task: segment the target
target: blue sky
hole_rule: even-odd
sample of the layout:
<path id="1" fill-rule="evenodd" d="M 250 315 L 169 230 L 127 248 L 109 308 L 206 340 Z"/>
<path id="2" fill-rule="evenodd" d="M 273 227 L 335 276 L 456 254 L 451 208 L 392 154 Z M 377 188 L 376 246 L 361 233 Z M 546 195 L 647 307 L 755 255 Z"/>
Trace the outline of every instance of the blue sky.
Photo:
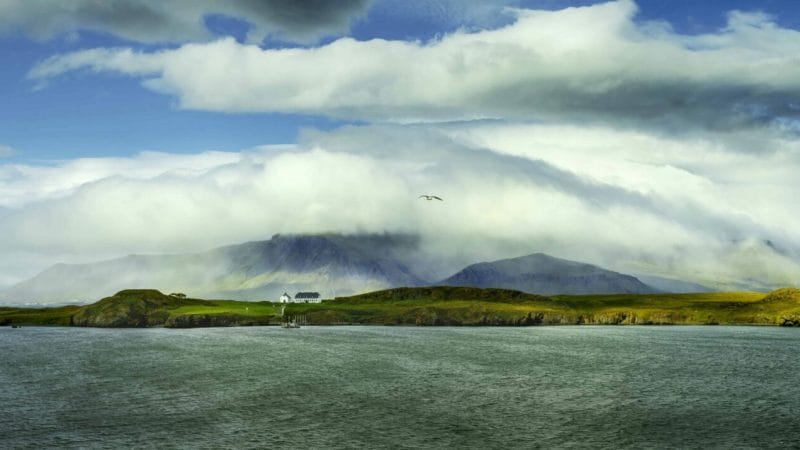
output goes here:
<path id="1" fill-rule="evenodd" d="M 181 109 L 173 99 L 142 88 L 140 80 L 104 74 L 74 73 L 54 81 L 52 88 L 36 89 L 36 82 L 27 79 L 27 74 L 36 63 L 55 54 L 90 48 L 123 46 L 146 49 L 175 47 L 177 43 L 145 44 L 94 30 L 79 27 L 44 38 L 31 39 L 19 25 L 11 24 L 0 38 L 0 53 L 4 62 L 0 77 L 3 88 L 0 106 L 0 143 L 15 149 L 14 161 L 26 161 L 110 155 L 129 155 L 145 150 L 177 152 L 195 152 L 203 150 L 237 150 L 258 145 L 296 142 L 298 129 L 306 127 L 331 129 L 349 122 L 310 114 L 261 113 L 251 114 L 231 114 Z M 472 29 L 497 27 L 509 23 L 512 18 L 502 13 L 503 6 L 550 9 L 603 3 L 596 1 L 536 1 L 493 2 L 491 7 L 471 18 L 468 9 L 478 2 L 431 2 L 427 11 L 419 6 L 422 2 L 377 2 L 367 9 L 365 15 L 355 18 L 350 29 L 340 33 L 357 39 L 428 40 L 465 26 Z M 698 1 L 684 0 L 639 0 L 638 21 L 666 21 L 680 33 L 695 34 L 717 30 L 725 26 L 727 10 L 762 11 L 773 16 L 781 26 L 800 29 L 800 9 L 790 1 L 762 0 Z M 249 26 L 244 20 L 212 14 L 204 21 L 215 36 L 231 35 L 242 41 Z M 339 34 L 310 43 L 295 43 L 277 39 L 266 39 L 261 43 L 264 48 L 317 45 L 338 38 Z"/>
<path id="2" fill-rule="evenodd" d="M 10 286 L 58 262 L 76 263 L 137 253 L 177 253 L 266 238 L 275 233 L 345 232 L 410 232 L 418 234 L 447 266 L 538 252 L 594 263 L 627 273 L 669 277 L 726 289 L 749 289 L 800 284 L 800 216 L 795 213 L 800 180 L 800 9 L 794 1 L 760 0 L 699 1 L 679 0 L 556 1 L 552 0 L 362 0 L 287 2 L 280 0 L 121 0 L 116 2 L 11 0 L 0 3 L 0 285 Z M 419 193 L 437 193 L 448 200 L 435 211 L 417 201 Z"/>

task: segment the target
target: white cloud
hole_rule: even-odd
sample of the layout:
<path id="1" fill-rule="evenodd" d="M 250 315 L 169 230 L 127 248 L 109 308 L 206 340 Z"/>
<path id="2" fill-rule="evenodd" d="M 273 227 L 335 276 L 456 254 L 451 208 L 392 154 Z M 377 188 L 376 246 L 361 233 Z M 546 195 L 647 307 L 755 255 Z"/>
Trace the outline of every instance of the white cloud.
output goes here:
<path id="1" fill-rule="evenodd" d="M 30 203 L 44 200 L 68 197 L 78 188 L 87 184 L 116 176 L 142 180 L 146 180 L 159 176 L 187 176 L 199 173 L 204 173 L 212 168 L 238 161 L 243 155 L 220 152 L 208 152 L 197 154 L 183 155 L 152 152 L 144 152 L 135 157 L 129 158 L 86 158 L 56 162 L 50 165 L 33 165 L 12 163 L 0 165 L 0 207 L 18 207 Z M 274 150 L 283 147 L 269 147 Z"/>
<path id="2" fill-rule="evenodd" d="M 674 138 L 595 127 L 536 125 L 486 125 L 441 127 L 346 127 L 333 132 L 306 132 L 297 147 L 255 149 L 241 153 L 205 153 L 194 155 L 144 154 L 131 158 L 99 158 L 57 163 L 47 167 L 12 165 L 0 166 L 0 192 L 11 193 L 0 216 L 0 267 L 10 266 L 9 259 L 24 253 L 30 262 L 59 258 L 75 262 L 126 254 L 196 251 L 220 245 L 267 238 L 275 233 L 334 232 L 419 232 L 432 252 L 458 264 L 540 251 L 599 264 L 621 271 L 649 273 L 734 288 L 796 284 L 800 279 L 800 219 L 792 214 L 800 160 L 798 144 L 774 136 L 769 144 L 776 149 L 766 154 L 731 153 L 714 148 L 715 142 L 692 138 Z M 445 202 L 427 203 L 416 198 L 420 193 L 437 193 Z"/>
<path id="3" fill-rule="evenodd" d="M 184 108 L 230 112 L 256 111 L 318 114 L 376 122 L 428 122 L 499 118 L 458 124 L 346 127 L 330 132 L 305 131 L 297 146 L 256 149 L 240 153 L 209 152 L 193 155 L 146 153 L 130 158 L 95 158 L 40 165 L 0 164 L 0 267 L 8 267 L 7 255 L 28 255 L 26 261 L 40 261 L 47 255 L 76 261 L 135 252 L 180 252 L 269 237 L 273 232 L 418 232 L 434 252 L 458 263 L 513 256 L 538 251 L 599 264 L 621 271 L 680 278 L 724 288 L 748 288 L 800 284 L 800 217 L 793 212 L 800 183 L 800 146 L 795 138 L 800 91 L 800 33 L 779 27 L 760 14 L 731 13 L 727 28 L 714 34 L 679 36 L 662 25 L 636 23 L 634 2 L 623 1 L 558 11 L 518 11 L 516 21 L 500 29 L 471 33 L 462 30 L 431 42 L 341 39 L 317 48 L 268 50 L 227 39 L 152 52 L 123 49 L 96 49 L 55 56 L 36 65 L 28 76 L 40 83 L 74 70 L 120 73 L 140 78 L 147 87 L 177 97 Z M 444 204 L 418 201 L 421 192 L 443 195 Z"/>
<path id="4" fill-rule="evenodd" d="M 6 145 L 0 144 L 0 157 L 7 157 L 12 155 L 16 153 L 15 149 L 13 147 Z"/>
<path id="5" fill-rule="evenodd" d="M 781 28 L 760 15 L 732 13 L 727 27 L 717 33 L 695 36 L 677 35 L 666 27 L 634 22 L 636 7 L 631 0 L 620 0 L 612 3 L 553 11 L 518 10 L 516 22 L 498 29 L 469 33 L 460 30 L 431 43 L 380 40 L 358 41 L 346 37 L 317 48 L 268 50 L 226 39 L 151 53 L 119 49 L 88 50 L 51 57 L 30 70 L 31 79 L 44 80 L 81 67 L 100 72 L 115 72 L 143 78 L 147 87 L 177 97 L 182 108 L 228 112 L 288 112 L 377 121 L 411 122 L 487 118 L 612 122 L 619 124 L 649 123 L 675 131 L 698 127 L 718 130 L 777 123 L 778 119 L 795 123 L 800 92 L 800 65 L 793 55 L 800 51 L 800 32 Z"/>
<path id="6" fill-rule="evenodd" d="M 713 284 L 725 278 L 730 284 L 736 279 L 782 280 L 784 284 L 799 284 L 797 260 L 800 255 L 800 218 L 791 205 L 793 195 L 800 187 L 796 174 L 800 166 L 800 145 L 796 140 L 783 138 L 778 134 L 763 138 L 761 151 L 731 152 L 719 140 L 708 137 L 668 137 L 637 131 L 621 131 L 605 128 L 562 125 L 485 125 L 452 129 L 447 133 L 466 145 L 490 148 L 499 153 L 546 162 L 583 180 L 593 180 L 601 186 L 614 186 L 642 196 L 647 202 L 638 202 L 640 215 L 633 214 L 609 228 L 599 225 L 593 235 L 598 241 L 606 241 L 609 230 L 620 228 L 643 234 L 628 237 L 641 251 L 630 248 L 618 254 L 629 272 L 656 273 Z M 579 257 L 599 243 L 573 243 L 565 236 L 559 246 L 572 247 L 572 256 Z M 614 249 L 607 247 L 596 260 L 608 260 Z M 676 225 L 687 234 L 682 237 L 667 231 Z M 600 193 L 599 201 L 609 204 L 613 197 Z M 623 197 L 617 202 L 633 206 L 637 203 Z M 608 216 L 601 211 L 590 223 Z M 625 236 L 621 236 L 619 248 L 626 248 Z M 651 227 L 644 224 L 657 216 Z"/>

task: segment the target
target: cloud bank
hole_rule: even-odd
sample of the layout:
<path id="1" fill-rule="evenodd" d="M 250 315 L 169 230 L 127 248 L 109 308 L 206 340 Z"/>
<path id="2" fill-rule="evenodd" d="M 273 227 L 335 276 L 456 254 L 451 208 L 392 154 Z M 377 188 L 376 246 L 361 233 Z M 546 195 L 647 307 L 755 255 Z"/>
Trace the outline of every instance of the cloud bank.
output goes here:
<path id="1" fill-rule="evenodd" d="M 430 42 L 340 39 L 316 48 L 264 49 L 227 39 L 153 52 L 101 48 L 53 56 L 34 67 L 28 76 L 39 82 L 76 70 L 117 73 L 141 78 L 146 87 L 177 98 L 182 108 L 224 112 L 275 112 L 323 115 L 337 118 L 404 123 L 487 119 L 586 122 L 636 127 L 646 125 L 669 131 L 697 129 L 723 131 L 766 126 L 796 133 L 800 98 L 800 64 L 795 56 L 800 50 L 800 32 L 781 28 L 761 14 L 729 13 L 727 26 L 716 33 L 693 36 L 677 34 L 664 24 L 635 22 L 636 6 L 631 0 L 622 0 L 605 4 L 554 11 L 518 10 L 515 22 L 501 28 L 476 32 L 457 31 Z"/>
<path id="2" fill-rule="evenodd" d="M 268 238 L 274 233 L 359 232 L 397 232 L 421 234 L 425 246 L 456 268 L 461 263 L 540 252 L 592 262 L 623 271 L 679 278 L 725 288 L 766 288 L 800 282 L 800 220 L 794 212 L 794 196 L 799 188 L 800 148 L 774 137 L 775 150 L 767 156 L 729 152 L 716 147 L 716 142 L 692 138 L 665 139 L 659 135 L 595 127 L 490 124 L 481 126 L 412 127 L 404 126 L 347 127 L 331 132 L 308 131 L 297 146 L 260 148 L 238 153 L 207 152 L 194 155 L 147 153 L 131 158 L 86 159 L 47 166 L 2 166 L 0 206 L 0 244 L 6 255 L 37 255 L 81 261 L 124 254 L 195 251 L 225 244 Z M 437 193 L 445 202 L 428 203 L 417 198 L 420 193 Z M 17 192 L 33 192 L 37 195 L 13 195 Z"/>
<path id="3" fill-rule="evenodd" d="M 542 252 L 601 265 L 623 272 L 676 278 L 724 289 L 763 289 L 800 283 L 800 217 L 796 213 L 796 194 L 800 188 L 800 145 L 797 140 L 800 97 L 800 32 L 782 28 L 761 14 L 729 13 L 726 27 L 713 33 L 689 36 L 676 33 L 663 23 L 637 23 L 635 3 L 622 0 L 594 6 L 550 11 L 516 10 L 513 22 L 491 30 L 454 32 L 428 42 L 341 39 L 314 48 L 266 49 L 226 39 L 154 51 L 138 51 L 131 48 L 99 48 L 53 56 L 32 67 L 29 78 L 44 83 L 73 72 L 110 73 L 139 78 L 147 88 L 175 97 L 183 108 L 230 113 L 245 112 L 299 113 L 363 121 L 371 125 L 343 127 L 331 132 L 306 131 L 296 145 L 250 149 L 239 153 L 207 152 L 191 155 L 144 153 L 128 158 L 91 158 L 47 164 L 0 164 L 0 272 L 30 275 L 41 261 L 83 261 L 132 253 L 186 252 L 286 233 L 343 232 L 396 232 L 420 234 L 424 244 L 454 270 L 464 263 Z M 422 193 L 440 194 L 446 202 L 428 203 L 417 198 Z"/>
<path id="4" fill-rule="evenodd" d="M 223 2 L 208 0 L 118 0 L 103 2 L 92 0 L 71 0 L 67 2 L 55 2 L 47 0 L 5 0 L 0 3 L 0 30 L 19 30 L 36 38 L 43 39 L 81 30 L 109 33 L 128 40 L 145 43 L 183 42 L 210 39 L 212 34 L 205 25 L 205 17 L 216 14 L 246 21 L 250 24 L 249 36 L 251 41 L 259 43 L 268 35 L 295 42 L 315 42 L 320 36 L 338 35 L 348 30 L 352 21 L 366 13 L 370 0 L 341 0 L 337 1 L 317 0 L 231 0 Z"/>

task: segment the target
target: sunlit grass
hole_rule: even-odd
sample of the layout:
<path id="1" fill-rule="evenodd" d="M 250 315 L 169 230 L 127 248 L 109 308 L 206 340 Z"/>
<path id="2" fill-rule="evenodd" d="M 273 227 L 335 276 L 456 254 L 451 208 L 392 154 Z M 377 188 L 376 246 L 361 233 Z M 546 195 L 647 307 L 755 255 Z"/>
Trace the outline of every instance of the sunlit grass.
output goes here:
<path id="1" fill-rule="evenodd" d="M 41 325 L 70 325 L 70 319 L 80 307 L 78 306 L 62 306 L 64 307 L 30 309 L 26 308 L 0 308 L 0 325 L 20 324 Z"/>
<path id="2" fill-rule="evenodd" d="M 205 315 L 214 314 L 233 314 L 243 316 L 257 317 L 264 316 L 275 315 L 280 313 L 280 306 L 273 303 L 265 302 L 247 302 L 228 300 L 210 300 L 202 304 L 197 304 L 181 306 L 170 311 L 170 314 L 174 316 L 183 315 L 197 315 L 201 314 Z"/>
<path id="3" fill-rule="evenodd" d="M 460 295 L 475 297 L 480 291 L 458 291 L 453 288 L 439 288 L 443 292 L 428 290 L 414 299 L 414 290 L 398 294 L 397 289 L 336 300 L 318 305 L 292 305 L 286 312 L 305 315 L 311 323 L 322 323 L 333 320 L 339 322 L 393 324 L 451 324 L 455 325 L 492 324 L 528 324 L 532 321 L 543 324 L 595 323 L 608 324 L 782 324 L 785 318 L 800 313 L 800 296 L 779 302 L 762 301 L 766 294 L 753 292 L 702 293 L 692 294 L 631 294 L 539 297 L 525 294 L 513 298 L 485 300 L 459 298 Z"/>

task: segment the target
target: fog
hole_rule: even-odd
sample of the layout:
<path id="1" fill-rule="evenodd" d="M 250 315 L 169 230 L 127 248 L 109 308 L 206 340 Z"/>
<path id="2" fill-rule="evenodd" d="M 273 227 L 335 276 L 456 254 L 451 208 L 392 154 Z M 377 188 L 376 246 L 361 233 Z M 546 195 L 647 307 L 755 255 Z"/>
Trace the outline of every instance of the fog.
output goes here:
<path id="1" fill-rule="evenodd" d="M 296 143 L 223 152 L 200 148 L 193 154 L 143 152 L 132 156 L 0 164 L 0 284 L 14 284 L 57 261 L 83 262 L 126 255 L 193 252 L 288 233 L 400 233 L 418 235 L 431 271 L 443 274 L 461 264 L 540 252 L 600 265 L 621 272 L 674 278 L 722 289 L 763 289 L 800 283 L 800 219 L 795 210 L 800 187 L 799 107 L 800 101 L 800 31 L 782 27 L 765 14 L 729 11 L 725 27 L 691 35 L 679 34 L 666 23 L 639 21 L 635 2 L 623 0 L 554 11 L 515 9 L 491 26 L 455 29 L 426 41 L 334 38 L 306 46 L 267 48 L 230 38 L 194 37 L 192 26 L 164 38 L 183 43 L 165 47 L 98 47 L 52 55 L 29 69 L 30 87 L 57 91 L 60 78 L 78 71 L 84 77 L 121 76 L 140 80 L 143 87 L 175 100 L 177 108 L 222 113 L 273 113 L 334 118 L 362 125 L 342 126 L 331 131 L 303 130 Z M 257 33 L 282 32 L 301 40 L 343 32 L 370 4 L 354 0 L 335 17 L 311 23 L 261 23 L 253 13 Z M 36 16 L 34 2 L 14 19 L 27 32 L 58 33 L 48 16 Z M 134 40 L 125 23 L 110 26 L 111 32 Z M 94 30 L 93 19 L 77 13 L 68 16 Z M 199 14 L 212 6 L 177 2 Z M 458 20 L 484 22 L 487 9 L 475 9 L 476 17 Z M 420 194 L 438 194 L 445 202 L 421 201 Z M 236 2 L 230 15 L 254 6 L 249 2 Z M 0 156 L 14 151 L 0 146 Z M 267 2 L 265 9 L 285 2 Z"/>
<path id="2" fill-rule="evenodd" d="M 0 264 L 22 279 L 57 261 L 82 262 L 125 255 L 195 252 L 227 244 L 266 239 L 276 233 L 408 233 L 421 236 L 421 245 L 443 272 L 463 263 L 542 252 L 597 264 L 619 271 L 672 277 L 722 288 L 759 288 L 798 283 L 800 268 L 795 261 L 800 247 L 800 220 L 792 211 L 800 160 L 797 146 L 776 134 L 762 152 L 734 152 L 721 147 L 712 137 L 667 139 L 660 135 L 598 127 L 489 124 L 473 125 L 344 127 L 330 132 L 307 130 L 296 145 L 247 149 L 240 152 L 206 152 L 190 155 L 143 153 L 130 158 L 95 158 L 37 166 L 16 164 L 1 166 L 4 214 L 0 214 Z M 443 197 L 445 202 L 428 202 L 417 197 L 431 193 Z"/>

